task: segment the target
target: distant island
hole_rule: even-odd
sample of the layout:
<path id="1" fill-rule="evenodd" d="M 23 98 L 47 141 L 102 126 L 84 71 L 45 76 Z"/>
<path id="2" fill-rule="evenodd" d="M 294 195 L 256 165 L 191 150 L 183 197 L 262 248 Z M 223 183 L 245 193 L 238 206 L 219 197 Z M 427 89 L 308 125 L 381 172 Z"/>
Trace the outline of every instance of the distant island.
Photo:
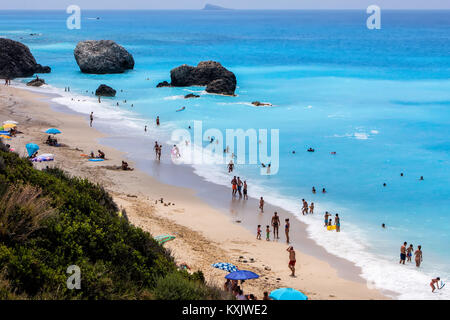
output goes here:
<path id="1" fill-rule="evenodd" d="M 209 4 L 205 4 L 204 8 L 201 10 L 231 10 L 233 9 L 226 8 L 216 5 Z"/>

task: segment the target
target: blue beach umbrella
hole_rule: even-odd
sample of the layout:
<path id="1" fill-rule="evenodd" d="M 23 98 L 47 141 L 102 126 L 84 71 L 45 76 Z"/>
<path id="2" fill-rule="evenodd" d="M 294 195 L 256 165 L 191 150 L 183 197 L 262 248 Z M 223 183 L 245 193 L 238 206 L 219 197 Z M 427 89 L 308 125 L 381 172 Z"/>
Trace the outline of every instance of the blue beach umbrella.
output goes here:
<path id="1" fill-rule="evenodd" d="M 259 278 L 259 274 L 258 276 L 256 273 L 246 270 L 240 270 L 229 273 L 225 277 L 226 279 L 233 280 L 246 280 Z"/>
<path id="2" fill-rule="evenodd" d="M 59 134 L 63 133 L 59 130 L 55 128 L 50 128 L 45 131 L 48 134 Z"/>
<path id="3" fill-rule="evenodd" d="M 29 156 L 31 157 L 38 149 L 39 151 L 39 146 L 36 144 L 32 143 L 28 143 L 26 146 L 27 151 Z"/>
<path id="4" fill-rule="evenodd" d="M 220 262 L 218 263 L 212 264 L 212 267 L 216 268 L 229 272 L 233 272 L 238 271 L 238 268 L 234 265 L 230 263 L 226 263 Z"/>
<path id="5" fill-rule="evenodd" d="M 274 300 L 308 300 L 308 297 L 304 294 L 303 293 L 292 288 L 281 288 L 275 290 L 270 293 L 269 297 Z"/>

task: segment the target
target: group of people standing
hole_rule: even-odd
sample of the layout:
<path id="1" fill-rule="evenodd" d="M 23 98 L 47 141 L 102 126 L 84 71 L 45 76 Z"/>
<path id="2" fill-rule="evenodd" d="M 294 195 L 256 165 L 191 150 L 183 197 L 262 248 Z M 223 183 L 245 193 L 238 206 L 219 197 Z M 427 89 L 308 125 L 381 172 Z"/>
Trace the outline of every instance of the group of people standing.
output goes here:
<path id="1" fill-rule="evenodd" d="M 9 79 L 5 79 L 5 84 L 3 85 L 7 86 L 11 85 L 11 80 Z"/>
<path id="2" fill-rule="evenodd" d="M 307 201 L 304 200 L 306 199 L 302 199 L 302 214 L 304 215 L 310 213 L 308 214 L 313 214 L 314 212 L 314 204 L 312 201 L 309 207 Z"/>
<path id="3" fill-rule="evenodd" d="M 408 246 L 407 247 L 407 242 L 404 242 L 400 249 L 400 259 L 399 264 L 405 264 L 405 261 L 412 262 L 412 256 L 414 252 L 416 267 L 420 267 L 422 260 L 423 262 L 423 257 L 421 247 L 421 245 L 418 245 L 417 250 L 414 251 L 413 243 Z"/>
<path id="4" fill-rule="evenodd" d="M 232 191 L 232 196 L 235 197 L 239 194 L 239 198 L 244 198 L 244 200 L 248 200 L 247 189 L 247 184 L 246 180 L 242 181 L 239 177 L 234 176 L 232 180 L 231 179 Z"/>
<path id="5" fill-rule="evenodd" d="M 324 225 L 325 227 L 332 226 L 332 219 L 329 217 L 333 216 L 327 211 L 326 210 L 324 217 Z M 335 214 L 334 223 L 336 231 L 336 232 L 340 232 L 340 218 L 338 214 Z"/>

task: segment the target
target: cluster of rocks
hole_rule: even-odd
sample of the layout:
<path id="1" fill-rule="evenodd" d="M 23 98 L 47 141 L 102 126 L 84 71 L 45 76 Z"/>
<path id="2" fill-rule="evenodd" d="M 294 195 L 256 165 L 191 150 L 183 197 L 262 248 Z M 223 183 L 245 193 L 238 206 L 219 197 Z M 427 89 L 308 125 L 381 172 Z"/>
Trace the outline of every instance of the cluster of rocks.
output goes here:
<path id="1" fill-rule="evenodd" d="M 43 66 L 37 63 L 34 57 L 27 46 L 19 42 L 10 39 L 0 38 L 0 78 L 11 79 L 25 77 L 30 77 L 37 73 L 51 73 L 51 68 L 47 66 Z"/>
<path id="2" fill-rule="evenodd" d="M 170 86 L 175 87 L 202 86 L 206 86 L 206 92 L 211 93 L 227 95 L 234 95 L 236 87 L 236 77 L 233 73 L 222 66 L 219 62 L 211 61 L 202 61 L 196 66 L 182 65 L 171 70 L 170 74 L 171 78 L 171 82 L 170 84 L 166 81 L 159 83 L 156 87 L 166 87 Z"/>
<path id="3" fill-rule="evenodd" d="M 74 57 L 82 73 L 101 74 L 121 73 L 134 68 L 134 58 L 125 48 L 110 40 L 89 40 L 79 42 L 74 51 Z M 216 61 L 202 61 L 196 66 L 182 65 L 171 70 L 170 74 L 171 82 L 164 81 L 158 84 L 157 87 L 173 87 L 206 86 L 206 92 L 215 94 L 234 95 L 236 88 L 236 76 Z M 0 78 L 12 79 L 19 77 L 30 77 L 37 73 L 51 73 L 50 67 L 37 64 L 28 47 L 19 42 L 0 38 Z M 96 95 L 115 97 L 116 91 L 112 88 L 103 84 L 96 90 Z M 46 83 L 43 79 L 35 79 L 26 84 L 30 86 L 40 86 Z M 185 95 L 185 98 L 196 98 L 200 96 L 192 93 Z M 254 105 L 269 105 L 255 101 Z"/>

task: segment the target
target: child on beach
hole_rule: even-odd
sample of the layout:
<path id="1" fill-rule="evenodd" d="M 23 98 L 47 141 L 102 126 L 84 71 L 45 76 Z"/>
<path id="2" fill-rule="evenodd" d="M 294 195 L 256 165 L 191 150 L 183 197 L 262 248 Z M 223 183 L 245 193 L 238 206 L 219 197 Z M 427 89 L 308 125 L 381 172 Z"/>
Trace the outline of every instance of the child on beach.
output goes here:
<path id="1" fill-rule="evenodd" d="M 413 246 L 411 243 L 410 245 L 407 249 L 407 261 L 409 262 L 413 261 L 410 259 L 412 258 L 412 254 L 414 250 L 413 251 Z"/>
<path id="2" fill-rule="evenodd" d="M 259 208 L 261 211 L 261 213 L 265 212 L 263 211 L 264 205 L 264 201 L 263 197 L 260 197 Z"/>
<path id="3" fill-rule="evenodd" d="M 314 204 L 315 203 L 311 202 L 310 207 L 310 214 L 313 214 L 314 210 Z"/>
<path id="4" fill-rule="evenodd" d="M 270 241 L 270 228 L 268 224 L 266 227 L 266 241 Z"/>
<path id="5" fill-rule="evenodd" d="M 257 228 L 257 235 L 256 239 L 261 240 L 261 225 L 258 225 Z"/>

